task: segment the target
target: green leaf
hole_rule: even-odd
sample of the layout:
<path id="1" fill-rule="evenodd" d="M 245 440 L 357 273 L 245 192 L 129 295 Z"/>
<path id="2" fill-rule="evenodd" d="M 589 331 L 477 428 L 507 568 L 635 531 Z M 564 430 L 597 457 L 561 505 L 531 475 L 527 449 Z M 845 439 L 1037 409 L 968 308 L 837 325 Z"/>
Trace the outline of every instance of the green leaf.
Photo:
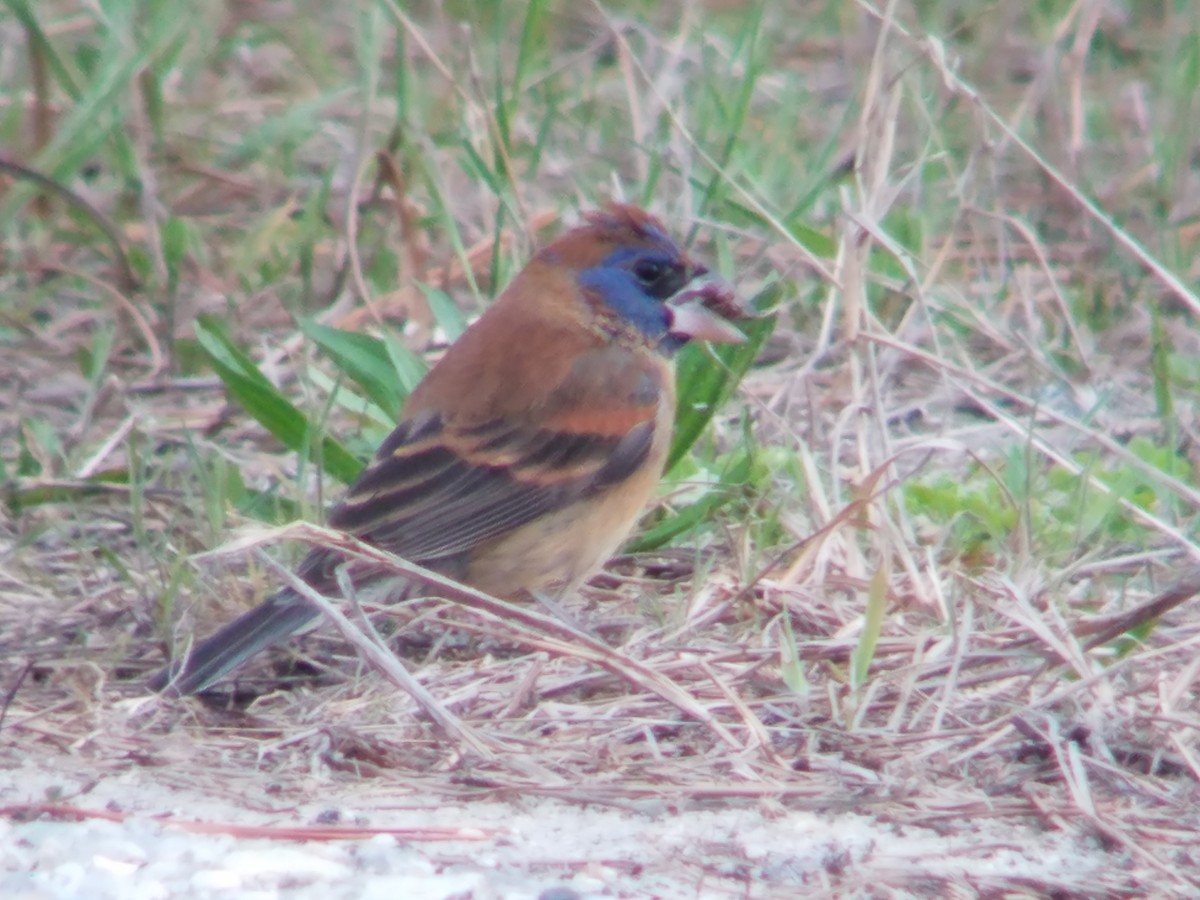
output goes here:
<path id="1" fill-rule="evenodd" d="M 341 371 L 394 420 L 398 418 L 408 391 L 398 375 L 392 356 L 385 342 L 365 334 L 337 329 L 320 324 L 311 319 L 300 319 L 300 329 L 324 351 Z"/>
<path id="2" fill-rule="evenodd" d="M 343 483 L 351 482 L 362 469 L 362 463 L 341 444 L 327 434 L 318 443 L 312 439 L 316 430 L 301 411 L 279 392 L 225 332 L 217 319 L 211 316 L 200 316 L 196 324 L 197 340 L 229 393 L 237 401 L 274 436 L 290 449 L 307 455 L 323 465 L 325 471 Z"/>
<path id="3" fill-rule="evenodd" d="M 406 396 L 417 386 L 424 377 L 429 368 L 424 358 L 412 351 L 389 334 L 385 339 L 385 347 L 392 365 Z"/>
<path id="4" fill-rule="evenodd" d="M 474 147 L 469 139 L 465 138 L 459 143 L 466 157 L 459 160 L 461 166 L 468 176 L 472 176 L 487 185 L 495 197 L 502 197 L 503 185 L 501 177 L 490 169 L 485 161 Z"/>
<path id="5" fill-rule="evenodd" d="M 276 524 L 293 521 L 305 515 L 302 505 L 279 495 L 280 494 L 247 489 L 233 499 L 234 505 L 240 514 L 261 521 Z"/>
<path id="6" fill-rule="evenodd" d="M 161 231 L 161 240 L 163 260 L 167 271 L 167 292 L 172 293 L 176 290 L 181 278 L 183 267 L 186 261 L 190 241 L 189 224 L 183 219 L 171 215 L 163 224 Z"/>
<path id="7" fill-rule="evenodd" d="M 77 101 L 81 95 L 75 79 L 66 63 L 56 50 L 54 45 L 33 13 L 29 0 L 5 0 L 5 5 L 19 22 L 26 33 L 26 41 L 30 48 L 30 55 L 36 53 L 49 68 L 59 88 L 63 90 L 71 100 Z"/>
<path id="8" fill-rule="evenodd" d="M 851 686 L 856 690 L 865 684 L 881 632 L 886 609 L 887 583 L 886 567 L 881 565 L 872 576 L 868 589 L 868 596 L 864 619 L 863 631 L 851 655 Z"/>
<path id="9" fill-rule="evenodd" d="M 691 344 L 680 352 L 676 365 L 678 402 L 674 436 L 666 467 L 668 472 L 685 456 L 721 406 L 733 392 L 775 327 L 776 317 L 771 313 L 738 324 L 748 340 L 742 344 L 727 344 L 713 347 Z M 781 288 L 776 284 L 765 288 L 750 302 L 753 309 L 770 309 L 777 301 Z"/>
<path id="10" fill-rule="evenodd" d="M 786 686 L 795 694 L 802 698 L 807 698 L 809 693 L 808 684 L 804 672 L 789 612 L 786 607 L 781 617 L 783 629 L 782 638 L 780 645 L 780 668 L 781 676 Z"/>
<path id="11" fill-rule="evenodd" d="M 101 470 L 85 479 L 72 483 L 64 482 L 49 484 L 38 482 L 28 486 L 18 483 L 10 485 L 5 489 L 4 498 L 10 512 L 15 516 L 27 508 L 45 504 L 77 503 L 92 498 L 111 494 L 110 485 L 129 485 L 129 473 L 127 468 Z"/>
<path id="12" fill-rule="evenodd" d="M 447 339 L 451 342 L 455 341 L 467 328 L 466 317 L 460 308 L 446 292 L 422 282 L 417 282 L 418 287 L 424 295 L 434 319 L 440 328 L 445 332 Z"/>
<path id="13" fill-rule="evenodd" d="M 800 221 L 790 221 L 786 223 L 792 237 L 814 255 L 820 258 L 831 259 L 837 254 L 837 240 L 825 233 Z"/>
<path id="14" fill-rule="evenodd" d="M 114 343 L 115 335 L 115 328 L 110 324 L 100 326 L 94 335 L 91 348 L 82 347 L 76 352 L 81 372 L 85 378 L 93 388 L 99 384 L 109 360 Z"/>
<path id="15" fill-rule="evenodd" d="M 627 552 L 641 552 L 659 548 L 678 536 L 688 532 L 709 519 L 715 511 L 726 505 L 739 495 L 737 488 L 749 480 L 753 462 L 753 454 L 743 449 L 728 463 L 717 481 L 698 501 L 687 504 L 626 545 Z"/>

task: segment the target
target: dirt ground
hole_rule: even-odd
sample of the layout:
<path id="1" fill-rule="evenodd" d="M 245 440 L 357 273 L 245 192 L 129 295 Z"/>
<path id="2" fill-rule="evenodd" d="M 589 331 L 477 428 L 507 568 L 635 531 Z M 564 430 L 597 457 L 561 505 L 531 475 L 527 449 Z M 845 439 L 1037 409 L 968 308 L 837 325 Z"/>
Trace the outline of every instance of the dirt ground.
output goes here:
<path id="1" fill-rule="evenodd" d="M 1110 2 L 807 4 L 804 18 L 774 3 L 324 3 L 305 1 L 130 3 L 0 3 L 0 93 L 0 898 L 347 897 L 361 898 L 792 897 L 1200 897 L 1200 305 L 1199 15 L 1193 5 Z M 431 698 L 420 703 L 325 633 L 257 657 L 206 701 L 150 698 L 145 679 L 171 657 L 280 585 L 270 563 L 330 534 L 269 532 L 267 523 L 317 520 L 342 489 L 312 435 L 337 437 L 351 461 L 367 458 L 394 420 L 359 397 L 361 381 L 309 332 L 313 321 L 386 343 L 385 380 L 396 396 L 553 233 L 612 198 L 642 202 L 745 295 L 778 302 L 746 371 L 681 414 L 703 433 L 667 478 L 632 543 L 566 609 L 596 641 L 585 648 L 528 612 L 422 598 L 374 611 L 400 661 Z M 291 406 L 259 402 L 237 358 Z M 690 386 L 732 370 L 699 353 Z"/>
<path id="2" fill-rule="evenodd" d="M 0 806 L 29 805 L 30 813 L 0 820 L 0 895 L 15 900 L 42 898 L 270 897 L 307 898 L 520 898 L 624 897 L 1019 896 L 1024 883 L 1035 896 L 1058 888 L 1070 894 L 1089 884 L 1103 896 L 1114 861 L 1095 841 L 988 817 L 938 830 L 895 824 L 873 813 L 788 811 L 770 800 L 737 804 L 660 799 L 581 804 L 540 796 L 458 802 L 418 795 L 376 778 L 365 782 L 333 775 L 317 766 L 307 776 L 278 780 L 241 776 L 219 784 L 189 785 L 186 773 L 134 765 L 103 772 L 79 757 L 4 760 Z"/>

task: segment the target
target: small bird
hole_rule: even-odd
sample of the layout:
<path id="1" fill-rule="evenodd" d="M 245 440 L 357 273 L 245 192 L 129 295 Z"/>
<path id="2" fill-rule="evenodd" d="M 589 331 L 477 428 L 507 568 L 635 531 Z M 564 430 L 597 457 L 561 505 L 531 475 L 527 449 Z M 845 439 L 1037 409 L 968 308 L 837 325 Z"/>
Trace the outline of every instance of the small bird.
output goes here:
<path id="1" fill-rule="evenodd" d="M 449 349 L 408 397 L 400 422 L 328 517 L 328 525 L 479 590 L 506 599 L 564 595 L 579 587 L 617 548 L 634 525 L 663 474 L 675 411 L 673 354 L 688 341 L 739 342 L 745 338 L 728 320 L 744 315 L 730 285 L 690 259 L 656 218 L 632 205 L 611 204 L 537 252 L 496 301 Z M 192 647 L 188 654 L 152 677 L 150 689 L 184 695 L 203 690 L 260 651 L 317 621 L 319 610 L 294 590 L 286 588 Z M 296 573 L 323 595 L 336 592 L 335 569 L 345 561 L 335 550 L 314 548 Z M 356 589 L 384 577 L 354 563 L 348 570 Z"/>

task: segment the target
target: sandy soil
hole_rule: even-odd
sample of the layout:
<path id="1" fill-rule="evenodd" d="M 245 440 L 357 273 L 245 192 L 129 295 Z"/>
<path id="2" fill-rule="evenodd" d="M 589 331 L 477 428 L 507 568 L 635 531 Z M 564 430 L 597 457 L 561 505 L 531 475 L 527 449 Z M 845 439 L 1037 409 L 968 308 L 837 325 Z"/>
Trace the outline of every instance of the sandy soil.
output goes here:
<path id="1" fill-rule="evenodd" d="M 986 819 L 948 833 L 891 824 L 869 815 L 788 811 L 770 801 L 725 808 L 673 801 L 586 807 L 545 798 L 453 803 L 393 790 L 379 779 L 363 781 L 318 771 L 297 782 L 248 777 L 221 787 L 188 785 L 188 773 L 134 765 L 100 774 L 82 757 L 23 759 L 7 756 L 0 779 L 0 801 L 11 815 L 0 823 L 0 896 L 11 898 L 293 897 L 298 898 L 497 898 L 798 896 L 972 896 L 1024 884 L 1046 890 L 1059 883 L 1077 889 L 1114 862 L 1099 848 L 1059 834 Z M 15 805 L 51 803 L 103 817 L 72 821 L 62 814 L 12 815 Z M 357 839 L 331 839 L 359 828 Z"/>

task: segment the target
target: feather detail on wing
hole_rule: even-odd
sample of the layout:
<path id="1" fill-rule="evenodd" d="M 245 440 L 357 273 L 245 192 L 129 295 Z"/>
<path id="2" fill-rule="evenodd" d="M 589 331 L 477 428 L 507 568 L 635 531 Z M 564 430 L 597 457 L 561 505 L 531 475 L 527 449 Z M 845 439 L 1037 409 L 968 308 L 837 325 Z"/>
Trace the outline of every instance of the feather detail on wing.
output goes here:
<path id="1" fill-rule="evenodd" d="M 656 414 L 663 391 L 665 370 L 630 355 L 614 376 L 611 358 L 596 360 L 585 357 L 533 412 L 517 420 L 512 416 L 462 422 L 428 410 L 401 424 L 330 516 L 328 523 L 416 562 L 427 563 L 466 552 L 534 520 L 624 481 L 645 463 L 655 439 Z M 594 351 L 603 358 L 617 351 L 606 349 Z"/>

